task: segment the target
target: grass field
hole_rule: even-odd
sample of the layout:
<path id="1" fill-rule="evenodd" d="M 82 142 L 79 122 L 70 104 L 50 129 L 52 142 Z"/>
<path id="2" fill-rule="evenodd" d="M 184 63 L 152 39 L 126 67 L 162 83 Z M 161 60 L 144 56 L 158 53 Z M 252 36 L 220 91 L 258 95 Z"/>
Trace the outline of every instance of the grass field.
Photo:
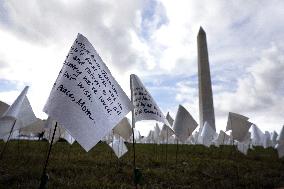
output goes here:
<path id="1" fill-rule="evenodd" d="M 209 148 L 199 145 L 179 145 L 178 150 L 178 155 L 176 160 L 176 145 L 168 145 L 168 157 L 166 162 L 166 145 L 142 144 L 136 144 L 136 161 L 137 167 L 141 168 L 142 176 L 140 188 L 278 188 L 284 186 L 284 159 L 279 159 L 275 150 L 271 148 L 266 149 L 258 148 L 249 151 L 247 156 L 243 155 L 231 146 L 222 146 L 218 148 L 212 146 Z M 105 143 L 98 143 L 91 151 L 87 153 L 76 143 L 71 146 L 65 142 L 57 142 L 53 147 L 47 171 L 50 178 L 48 184 L 48 188 L 135 188 L 133 182 L 133 162 L 132 145 L 128 144 L 129 152 L 119 160 Z M 48 143 L 44 141 L 10 141 L 3 157 L 0 161 L 0 188 L 38 188 L 45 158 L 48 147 Z M 0 151 L 4 147 L 4 142 L 0 141 Z"/>

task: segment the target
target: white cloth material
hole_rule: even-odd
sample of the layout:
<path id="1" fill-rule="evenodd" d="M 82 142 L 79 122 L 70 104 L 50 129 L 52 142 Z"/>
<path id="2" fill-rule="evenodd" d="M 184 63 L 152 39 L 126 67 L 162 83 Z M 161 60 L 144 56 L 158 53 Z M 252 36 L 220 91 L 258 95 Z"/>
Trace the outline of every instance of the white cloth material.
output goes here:
<path id="1" fill-rule="evenodd" d="M 284 141 L 282 140 L 283 141 L 278 141 L 278 145 L 277 143 L 275 147 L 278 153 L 278 157 L 280 158 L 284 157 Z"/>
<path id="2" fill-rule="evenodd" d="M 174 134 L 174 132 L 172 128 L 164 124 L 160 133 L 160 140 L 164 143 L 168 142 L 168 138 Z"/>
<path id="3" fill-rule="evenodd" d="M 200 138 L 202 143 L 200 143 L 208 147 L 210 146 L 212 142 L 215 138 L 217 135 L 215 131 L 210 125 L 207 121 L 203 124 L 205 125 L 202 127 L 201 135 L 200 133 Z"/>
<path id="4" fill-rule="evenodd" d="M 277 139 L 279 141 L 284 141 L 284 124 Z"/>
<path id="5" fill-rule="evenodd" d="M 166 120 L 167 119 L 169 124 L 171 125 L 169 126 L 165 124 L 164 123 L 160 133 L 160 140 L 165 143 L 167 142 L 166 140 L 175 133 L 174 132 L 174 131 L 172 127 L 174 121 L 172 117 L 170 116 L 169 111 L 166 116 Z"/>
<path id="6" fill-rule="evenodd" d="M 134 107 L 134 116 L 135 122 L 143 120 L 155 120 L 163 123 L 167 125 L 170 125 L 165 117 L 157 104 L 151 95 L 140 80 L 135 74 L 131 74 L 130 78 L 131 90 L 131 94 Z"/>
<path id="7" fill-rule="evenodd" d="M 179 105 L 178 111 L 177 112 L 176 117 L 173 124 L 173 129 L 179 141 L 184 142 L 192 133 L 196 128 L 198 125 L 196 121 L 194 119 L 190 114 L 183 106 Z"/>
<path id="8" fill-rule="evenodd" d="M 172 117 L 170 116 L 169 111 L 166 116 L 166 118 L 168 122 L 170 125 L 171 126 L 172 126 L 174 121 Z"/>
<path id="9" fill-rule="evenodd" d="M 272 146 L 272 143 L 270 133 L 267 131 L 265 131 L 264 136 L 264 145 L 263 143 L 264 148 L 267 148 Z"/>
<path id="10" fill-rule="evenodd" d="M 146 143 L 154 143 L 154 131 L 152 130 L 150 130 L 146 138 Z"/>
<path id="11" fill-rule="evenodd" d="M 242 143 L 246 144 L 250 144 L 251 142 L 251 132 L 247 132 L 246 136 L 244 138 Z"/>
<path id="12" fill-rule="evenodd" d="M 6 112 L 9 107 L 9 105 L 4 102 L 0 101 L 0 117 Z"/>
<path id="13" fill-rule="evenodd" d="M 239 140 L 237 141 L 242 142 L 246 139 L 248 131 L 252 124 L 247 120 L 250 119 L 242 115 L 230 112 L 229 113 L 228 120 L 227 122 L 226 131 L 231 130 L 232 130 L 232 136 L 234 140 Z"/>
<path id="14" fill-rule="evenodd" d="M 75 141 L 75 140 L 71 135 L 65 128 L 63 134 L 61 134 L 61 138 L 65 139 L 71 146 Z"/>
<path id="15" fill-rule="evenodd" d="M 238 150 L 242 153 L 246 155 L 247 155 L 247 152 L 249 148 L 249 144 L 244 143 L 240 142 L 238 142 L 237 145 Z"/>
<path id="16" fill-rule="evenodd" d="M 119 135 L 125 139 L 123 140 L 128 140 L 132 134 L 132 131 L 131 126 L 129 122 L 128 118 L 124 117 L 113 129 L 113 131 L 114 133 Z"/>
<path id="17" fill-rule="evenodd" d="M 154 129 L 154 142 L 158 144 L 160 143 L 160 134 L 161 130 L 157 122 L 156 125 Z"/>
<path id="18" fill-rule="evenodd" d="M 216 146 L 224 145 L 228 145 L 232 144 L 229 142 L 231 142 L 230 140 L 230 136 L 225 133 L 224 131 L 220 130 L 219 134 L 217 138 L 214 142 Z"/>
<path id="19" fill-rule="evenodd" d="M 264 146 L 264 142 L 265 138 L 266 138 L 264 133 L 254 124 L 252 126 L 252 131 L 251 129 L 252 135 L 252 144 L 255 146 Z"/>
<path id="20" fill-rule="evenodd" d="M 10 133 L 10 132 L 13 127 L 13 131 L 23 128 L 30 124 L 31 124 L 37 120 L 27 97 L 26 96 L 28 90 L 28 86 L 26 86 L 17 98 L 13 103 L 2 115 L 0 119 L 0 136 L 4 136 Z M 15 120 L 17 120 L 16 124 Z"/>
<path id="21" fill-rule="evenodd" d="M 20 130 L 20 135 L 27 135 L 27 136 L 31 135 L 35 135 L 40 133 L 44 131 L 44 127 L 45 125 L 44 121 L 38 118 L 36 119 L 38 120 L 33 123 L 21 129 Z"/>
<path id="22" fill-rule="evenodd" d="M 19 130 L 16 130 L 12 132 L 10 138 L 9 137 L 9 135 L 11 134 L 8 134 L 2 138 L 5 143 L 6 141 L 7 143 L 8 139 L 9 138 L 9 140 L 16 139 L 20 138 L 19 137 Z"/>
<path id="23" fill-rule="evenodd" d="M 50 93 L 50 95 L 44 108 L 44 112 L 46 113 L 69 131 L 70 133 L 87 152 L 95 145 L 120 122 L 133 107 L 127 96 L 114 78 L 109 70 L 87 38 L 80 34 L 78 34 L 77 38 L 73 44 L 65 60 L 62 68 Z"/>
<path id="24" fill-rule="evenodd" d="M 274 131 L 271 135 L 272 146 L 274 147 L 277 143 L 277 139 L 278 135 L 276 131 Z"/>
<path id="25" fill-rule="evenodd" d="M 123 143 L 125 142 L 123 138 L 121 137 L 117 138 L 119 139 L 115 138 L 114 137 L 113 143 L 112 141 L 109 145 L 112 149 L 117 157 L 119 158 L 123 156 L 123 155 L 127 153 L 128 150 L 126 145 Z"/>
<path id="26" fill-rule="evenodd" d="M 50 143 L 51 143 L 56 123 L 56 121 L 54 120 L 50 117 L 49 116 L 46 122 L 44 128 L 45 126 L 44 138 L 48 140 L 49 142 Z M 60 138 L 64 138 L 64 136 L 66 131 L 67 130 L 58 123 L 57 124 L 57 126 L 54 136 L 53 144 L 57 142 Z"/>

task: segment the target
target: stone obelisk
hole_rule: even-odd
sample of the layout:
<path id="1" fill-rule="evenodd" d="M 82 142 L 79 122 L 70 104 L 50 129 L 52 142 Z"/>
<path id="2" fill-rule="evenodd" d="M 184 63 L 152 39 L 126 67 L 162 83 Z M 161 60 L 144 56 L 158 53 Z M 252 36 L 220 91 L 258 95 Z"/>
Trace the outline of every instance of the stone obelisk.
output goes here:
<path id="1" fill-rule="evenodd" d="M 198 60 L 198 72 L 199 94 L 199 107 L 200 127 L 200 131 L 204 125 L 205 122 L 209 123 L 209 124 L 216 132 L 215 121 L 214 108 L 213 103 L 213 99 L 211 83 L 210 69 L 209 62 L 207 46 L 206 38 L 206 34 L 202 27 L 200 27 L 197 38 Z"/>

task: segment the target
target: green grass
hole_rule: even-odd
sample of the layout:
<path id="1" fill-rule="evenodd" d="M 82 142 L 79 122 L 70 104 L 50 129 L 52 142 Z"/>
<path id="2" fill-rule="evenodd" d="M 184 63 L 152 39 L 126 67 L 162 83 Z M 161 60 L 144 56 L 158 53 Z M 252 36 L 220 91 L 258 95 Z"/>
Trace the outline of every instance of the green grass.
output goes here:
<path id="1" fill-rule="evenodd" d="M 166 163 L 166 145 L 142 144 L 136 144 L 136 158 L 137 166 L 141 169 L 143 177 L 140 184 L 140 188 L 275 188 L 284 186 L 284 159 L 279 159 L 275 150 L 271 148 L 266 149 L 258 148 L 249 151 L 247 156 L 243 155 L 231 146 L 222 146 L 218 148 L 212 146 L 209 148 L 199 145 L 179 145 L 177 161 L 176 160 L 176 145 L 168 145 L 168 159 Z M 71 146 L 64 142 L 57 142 L 53 147 L 47 170 L 50 178 L 48 184 L 48 188 L 134 188 L 133 179 L 133 161 L 132 144 L 128 145 L 129 152 L 120 159 L 117 159 L 111 149 L 104 143 L 97 144 L 91 151 L 87 153 L 76 143 Z M 44 141 L 10 141 L 3 157 L 0 161 L 0 188 L 38 188 L 45 158 L 48 147 L 48 143 Z M 4 143 L 0 141 L 0 150 L 2 150 Z"/>

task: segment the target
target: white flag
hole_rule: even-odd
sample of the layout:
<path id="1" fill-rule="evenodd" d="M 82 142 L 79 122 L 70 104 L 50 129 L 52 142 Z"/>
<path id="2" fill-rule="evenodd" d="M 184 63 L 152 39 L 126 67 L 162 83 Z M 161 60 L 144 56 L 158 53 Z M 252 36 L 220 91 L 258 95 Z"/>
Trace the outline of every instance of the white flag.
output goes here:
<path id="1" fill-rule="evenodd" d="M 115 126 L 113 130 L 114 134 L 116 134 L 122 137 L 126 140 L 128 140 L 132 134 L 131 126 L 129 122 L 128 118 L 124 117 L 126 118 L 124 118 Z"/>
<path id="2" fill-rule="evenodd" d="M 225 145 L 230 144 L 230 136 L 225 133 L 224 131 L 220 130 L 219 134 L 216 140 L 215 141 L 215 145 L 219 147 L 219 145 Z"/>
<path id="3" fill-rule="evenodd" d="M 1 101 L 0 102 L 0 117 L 2 117 L 2 115 L 6 112 L 9 107 L 9 105 Z"/>
<path id="4" fill-rule="evenodd" d="M 252 144 L 256 146 L 264 146 L 265 135 L 254 123 L 252 126 Z"/>
<path id="5" fill-rule="evenodd" d="M 247 120 L 250 119 L 242 115 L 230 112 L 229 113 L 227 124 L 226 131 L 231 130 L 232 130 L 232 135 L 234 140 L 239 140 L 237 141 L 242 142 L 246 139 L 248 131 L 252 124 Z"/>
<path id="6" fill-rule="evenodd" d="M 249 144 L 244 143 L 240 142 L 238 142 L 237 145 L 237 149 L 242 153 L 246 155 L 247 155 L 247 152 L 249 148 Z"/>
<path id="7" fill-rule="evenodd" d="M 202 144 L 208 147 L 210 146 L 212 142 L 216 137 L 217 135 L 215 131 L 210 125 L 207 121 L 204 123 L 204 127 L 203 125 L 202 130 L 200 136 Z"/>
<path id="8" fill-rule="evenodd" d="M 169 124 L 167 120 L 158 106 L 148 91 L 144 86 L 140 80 L 135 74 L 131 74 L 130 78 L 131 88 L 132 97 L 134 108 L 134 116 L 135 122 L 143 120 L 155 120 L 166 124 L 169 125 Z"/>
<path id="9" fill-rule="evenodd" d="M 55 83 L 51 91 L 50 95 L 44 108 L 44 112 L 57 121 L 70 132 L 70 133 L 86 151 L 88 151 L 110 132 L 113 127 L 118 124 L 121 119 L 132 109 L 131 103 L 127 96 L 113 77 L 111 73 L 89 41 L 83 35 L 79 34 L 76 39 L 67 56 L 63 66 Z"/>
<path id="10" fill-rule="evenodd" d="M 277 139 L 279 143 L 280 141 L 284 142 L 284 124 Z"/>
<path id="11" fill-rule="evenodd" d="M 177 112 L 176 117 L 173 124 L 173 129 L 178 139 L 183 142 L 189 137 L 198 125 L 196 121 L 194 119 L 190 114 L 183 106 L 179 105 L 178 111 Z"/>
<path id="12" fill-rule="evenodd" d="M 126 144 L 125 146 L 124 141 L 122 137 L 120 137 L 117 139 L 115 138 L 109 145 L 115 153 L 118 158 L 122 157 L 123 155 L 127 153 L 128 150 Z"/>
<path id="13" fill-rule="evenodd" d="M 14 126 L 13 131 L 17 130 L 33 123 L 37 120 L 36 116 L 35 116 L 31 106 L 28 99 L 26 95 L 28 90 L 28 86 L 27 85 L 24 89 L 14 102 L 2 115 L 0 119 L 0 126 L 1 124 L 0 131 L 0 136 L 4 136 L 10 133 L 11 130 L 14 124 Z"/>

